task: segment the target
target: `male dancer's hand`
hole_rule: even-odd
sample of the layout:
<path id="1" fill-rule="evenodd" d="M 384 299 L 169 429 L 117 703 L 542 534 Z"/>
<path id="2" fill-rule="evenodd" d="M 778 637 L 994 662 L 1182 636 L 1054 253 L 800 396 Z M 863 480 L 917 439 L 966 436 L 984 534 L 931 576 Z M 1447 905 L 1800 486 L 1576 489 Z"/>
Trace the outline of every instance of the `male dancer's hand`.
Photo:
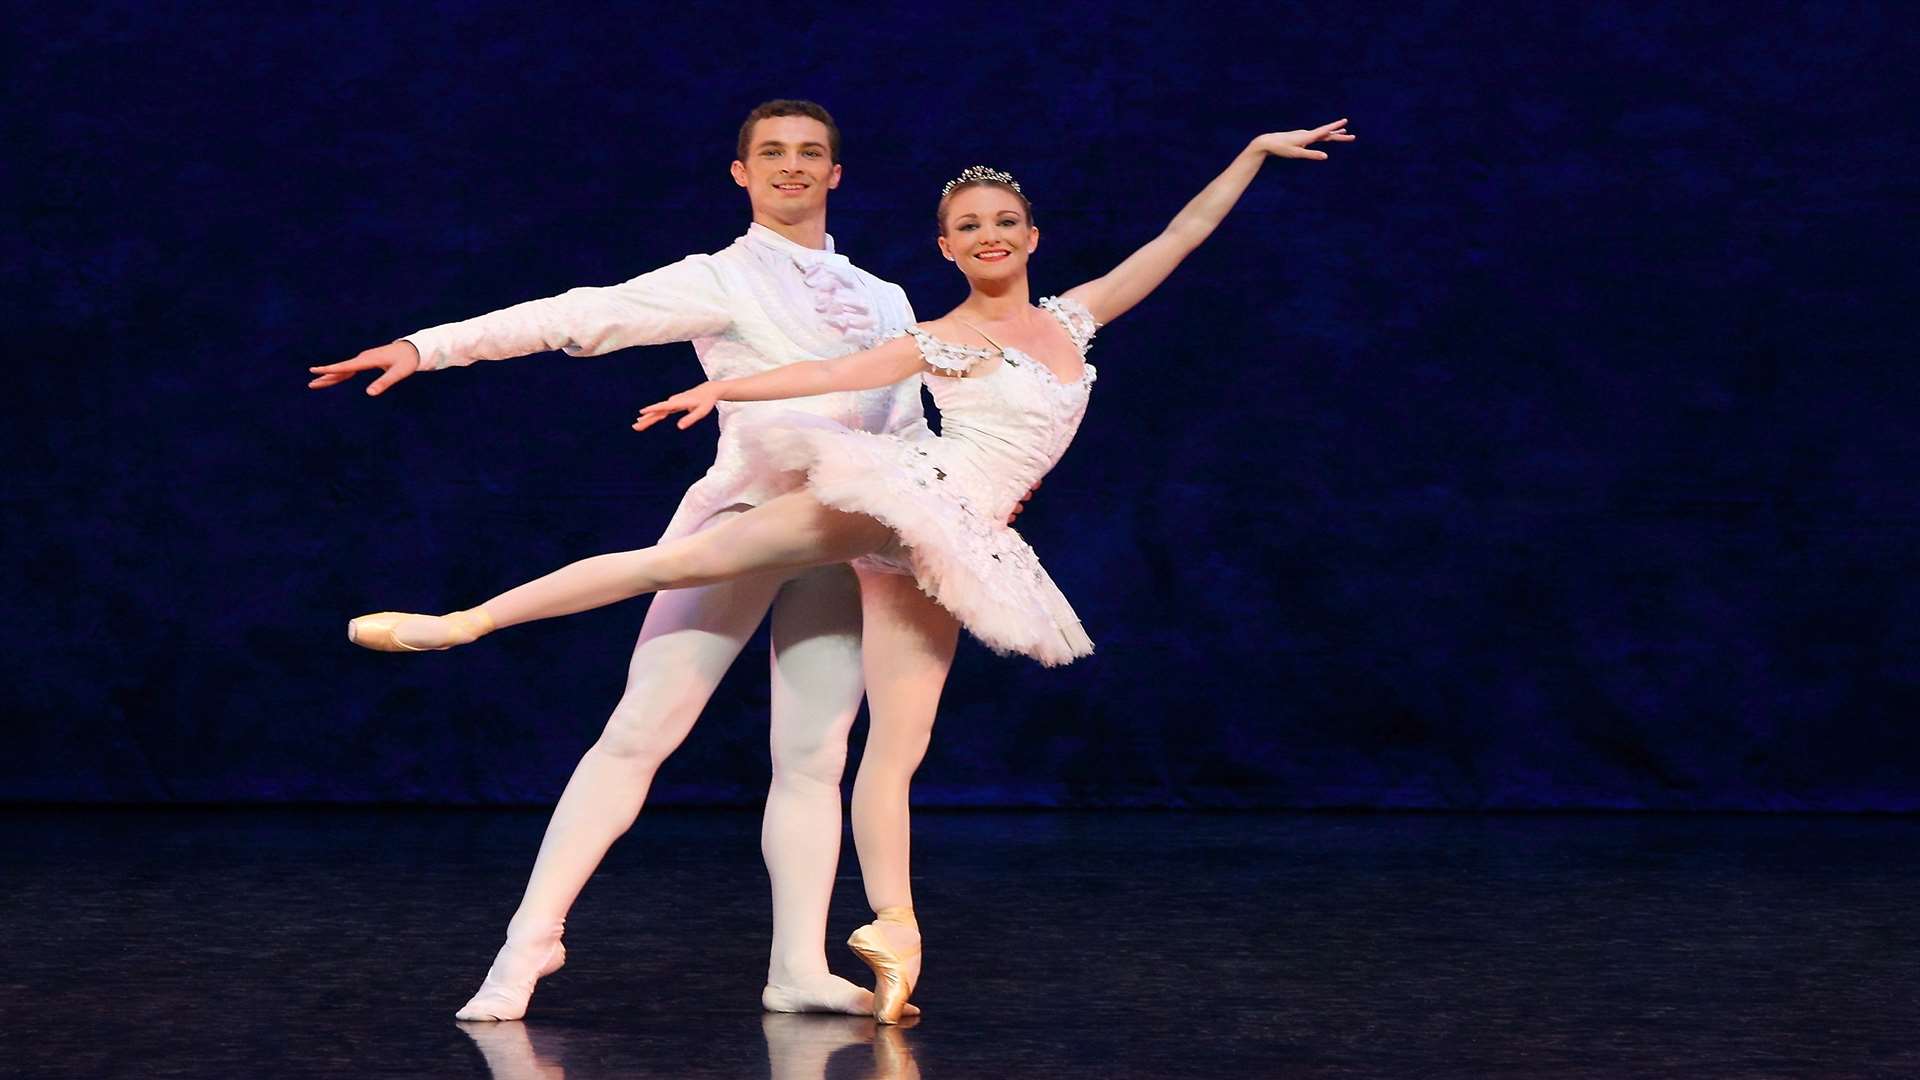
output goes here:
<path id="1" fill-rule="evenodd" d="M 351 380 L 358 372 L 379 369 L 384 372 L 367 387 L 368 396 L 378 396 L 393 385 L 419 370 L 420 357 L 417 349 L 409 342 L 403 340 L 364 351 L 351 359 L 328 365 L 310 367 L 309 371 L 317 376 L 308 383 L 309 389 L 321 389 Z"/>

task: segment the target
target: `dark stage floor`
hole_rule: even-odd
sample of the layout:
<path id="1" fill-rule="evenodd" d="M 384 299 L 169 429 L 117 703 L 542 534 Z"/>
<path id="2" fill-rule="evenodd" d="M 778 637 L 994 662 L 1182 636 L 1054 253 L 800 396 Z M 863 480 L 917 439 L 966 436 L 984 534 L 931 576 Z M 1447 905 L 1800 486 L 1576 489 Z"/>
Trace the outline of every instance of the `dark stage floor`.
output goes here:
<path id="1" fill-rule="evenodd" d="M 527 1023 L 468 1027 L 450 1019 L 485 970 L 536 845 L 544 814 L 503 812 L 237 811 L 0 811 L 5 956 L 0 959 L 0 1074 L 9 1077 L 770 1077 L 788 1080 L 885 1077 L 1819 1077 L 1920 1075 L 1919 820 L 1890 818 L 1344 816 L 1152 814 L 920 814 L 916 837 L 917 897 L 929 948 L 919 1025 L 886 1033 L 857 1018 L 763 1016 L 759 1010 L 768 905 L 752 813 L 649 813 L 589 889 L 569 924 L 570 965 L 543 985 Z M 831 929 L 841 939 L 864 918 L 849 856 Z M 854 977 L 865 970 L 836 945 L 835 969 Z"/>

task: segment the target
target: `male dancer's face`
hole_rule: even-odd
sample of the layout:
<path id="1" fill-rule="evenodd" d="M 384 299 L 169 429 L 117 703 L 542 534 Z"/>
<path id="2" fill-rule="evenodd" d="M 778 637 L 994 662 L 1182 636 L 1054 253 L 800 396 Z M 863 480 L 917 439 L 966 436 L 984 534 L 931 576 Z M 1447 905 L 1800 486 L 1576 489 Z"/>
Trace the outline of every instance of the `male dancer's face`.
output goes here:
<path id="1" fill-rule="evenodd" d="M 839 185 L 841 167 L 831 161 L 828 130 L 822 122 L 806 116 L 767 117 L 756 122 L 749 142 L 747 158 L 732 163 L 732 177 L 747 191 L 755 217 L 765 215 L 788 225 L 824 216 L 828 192 Z"/>

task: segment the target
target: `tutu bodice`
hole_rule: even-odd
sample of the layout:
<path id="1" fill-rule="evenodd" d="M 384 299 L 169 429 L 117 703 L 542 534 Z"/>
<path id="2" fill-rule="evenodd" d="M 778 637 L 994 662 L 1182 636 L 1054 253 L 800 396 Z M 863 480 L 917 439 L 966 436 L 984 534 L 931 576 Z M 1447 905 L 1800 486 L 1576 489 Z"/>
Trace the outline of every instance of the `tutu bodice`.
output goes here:
<path id="1" fill-rule="evenodd" d="M 1070 383 L 1059 380 L 1047 366 L 1016 348 L 991 349 L 951 344 L 916 329 L 911 332 L 936 376 L 925 380 L 941 416 L 941 435 L 935 446 L 943 465 L 952 462 L 964 475 L 950 478 L 969 490 L 977 506 L 990 517 L 1004 519 L 1041 478 L 1059 462 L 1084 417 L 1097 371 L 1083 360 L 1083 373 Z M 1060 319 L 1082 354 L 1092 336 L 1092 317 L 1075 301 L 1046 298 L 1040 304 Z"/>
<path id="2" fill-rule="evenodd" d="M 824 505 L 873 517 L 891 528 L 897 540 L 886 549 L 856 563 L 866 569 L 908 573 L 978 638 L 999 652 L 1018 652 L 1053 666 L 1092 652 L 1092 641 L 1031 548 L 1006 521 L 1017 503 L 1061 458 L 1084 417 L 1096 371 L 1083 357 L 1097 326 L 1085 307 L 1072 300 L 1048 298 L 1040 302 L 1068 331 L 1085 367 L 1078 379 L 1063 383 L 1043 364 L 1016 348 L 992 349 L 955 345 L 916 329 L 910 331 L 934 375 L 925 380 L 941 413 L 941 436 L 916 439 L 851 430 L 830 420 L 797 412 L 759 418 L 742 434 L 742 446 L 762 467 L 796 477 Z"/>

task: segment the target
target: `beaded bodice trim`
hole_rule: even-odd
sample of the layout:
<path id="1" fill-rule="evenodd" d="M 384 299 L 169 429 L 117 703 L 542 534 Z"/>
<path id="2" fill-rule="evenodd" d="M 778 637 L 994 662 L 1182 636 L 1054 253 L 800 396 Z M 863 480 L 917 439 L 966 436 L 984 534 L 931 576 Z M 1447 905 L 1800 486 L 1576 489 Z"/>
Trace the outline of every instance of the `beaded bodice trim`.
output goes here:
<path id="1" fill-rule="evenodd" d="M 1047 366 L 1016 347 L 1000 348 L 957 344 L 936 337 L 916 327 L 907 330 L 918 346 L 924 362 L 941 374 L 956 377 L 963 376 L 981 361 L 1001 356 L 1009 366 L 1035 368 L 1039 374 L 1059 386 L 1090 385 L 1095 377 L 1094 368 L 1083 360 L 1099 327 L 1090 311 L 1078 301 L 1061 297 L 1044 297 L 1037 304 L 1062 324 L 1083 361 L 1083 375 L 1076 381 L 1063 381 L 1057 378 Z"/>
<path id="2" fill-rule="evenodd" d="M 964 375 L 979 361 L 990 359 L 998 355 L 999 351 L 991 348 L 962 345 L 945 341 L 913 326 L 907 332 L 912 336 L 919 348 L 923 361 L 930 367 L 942 374 L 956 377 Z"/>
<path id="3" fill-rule="evenodd" d="M 1064 297 L 1045 297 L 1038 301 L 1038 305 L 1055 316 L 1068 332 L 1077 350 L 1084 356 L 1089 349 L 1099 325 L 1088 308 L 1077 300 Z"/>

